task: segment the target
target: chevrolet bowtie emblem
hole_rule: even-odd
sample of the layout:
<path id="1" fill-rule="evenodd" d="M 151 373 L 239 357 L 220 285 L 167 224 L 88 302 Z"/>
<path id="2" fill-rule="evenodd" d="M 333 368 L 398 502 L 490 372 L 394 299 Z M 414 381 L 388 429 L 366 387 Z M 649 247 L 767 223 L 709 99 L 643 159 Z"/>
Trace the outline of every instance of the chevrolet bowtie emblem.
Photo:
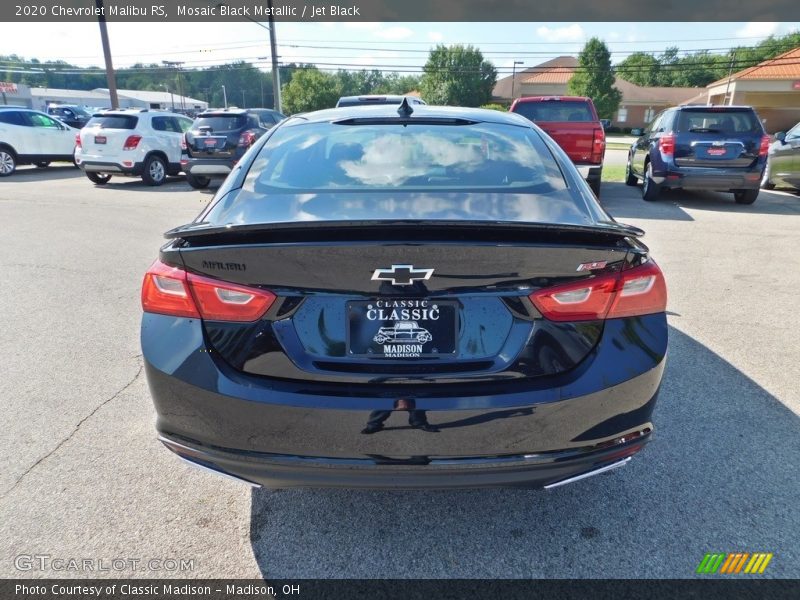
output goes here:
<path id="1" fill-rule="evenodd" d="M 410 265 L 393 265 L 388 269 L 376 269 L 370 279 L 380 281 L 390 281 L 392 285 L 400 286 L 411 285 L 416 281 L 429 280 L 435 269 L 417 269 Z"/>

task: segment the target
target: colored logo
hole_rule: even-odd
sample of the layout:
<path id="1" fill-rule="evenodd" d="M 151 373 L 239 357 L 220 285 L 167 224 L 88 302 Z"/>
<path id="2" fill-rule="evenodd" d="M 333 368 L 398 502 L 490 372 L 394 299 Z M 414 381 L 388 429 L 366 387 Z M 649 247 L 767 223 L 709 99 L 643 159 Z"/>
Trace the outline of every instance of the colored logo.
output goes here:
<path id="1" fill-rule="evenodd" d="M 695 573 L 704 574 L 762 574 L 765 570 L 773 557 L 773 553 L 707 553 L 697 568 Z"/>

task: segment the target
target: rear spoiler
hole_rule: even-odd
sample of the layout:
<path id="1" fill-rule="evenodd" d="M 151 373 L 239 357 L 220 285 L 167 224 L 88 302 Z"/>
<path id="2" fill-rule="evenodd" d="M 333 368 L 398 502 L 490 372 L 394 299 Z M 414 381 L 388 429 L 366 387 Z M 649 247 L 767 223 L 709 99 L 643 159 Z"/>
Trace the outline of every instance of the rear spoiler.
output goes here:
<path id="1" fill-rule="evenodd" d="M 553 234 L 568 233 L 590 235 L 594 234 L 622 238 L 637 238 L 643 236 L 645 232 L 641 229 L 632 225 L 609 221 L 588 225 L 522 222 L 423 220 L 373 220 L 357 221 L 312 221 L 217 225 L 206 222 L 195 222 L 180 226 L 164 233 L 164 238 L 188 240 L 209 237 L 234 239 L 240 236 L 283 232 L 316 231 L 343 231 L 363 229 L 381 230 L 409 228 L 416 231 L 426 228 L 470 230 L 491 230 L 512 232 L 539 231 Z"/>

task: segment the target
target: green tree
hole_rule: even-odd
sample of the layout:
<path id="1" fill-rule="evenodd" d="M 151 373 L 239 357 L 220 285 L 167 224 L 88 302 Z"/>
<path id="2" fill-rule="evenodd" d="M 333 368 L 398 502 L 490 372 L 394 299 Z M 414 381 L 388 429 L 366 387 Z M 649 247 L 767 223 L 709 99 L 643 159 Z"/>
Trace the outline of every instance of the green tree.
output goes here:
<path id="1" fill-rule="evenodd" d="M 658 82 L 660 63 L 654 56 L 643 52 L 634 52 L 615 67 L 615 73 L 620 77 L 625 80 L 640 86 L 657 86 Z"/>
<path id="2" fill-rule="evenodd" d="M 613 86 L 615 80 L 611 66 L 610 52 L 604 42 L 597 38 L 593 38 L 588 41 L 579 55 L 578 62 L 578 68 L 568 84 L 568 90 L 570 94 L 591 97 L 601 118 L 612 118 L 619 106 L 621 99 L 621 92 Z"/>
<path id="3" fill-rule="evenodd" d="M 282 88 L 284 113 L 290 114 L 334 107 L 341 94 L 340 83 L 334 75 L 320 71 L 315 68 L 307 68 L 295 71 L 289 83 Z"/>
<path id="4" fill-rule="evenodd" d="M 476 48 L 472 46 L 455 45 L 448 47 L 444 45 L 438 45 L 430 52 L 420 83 L 420 90 L 423 98 L 430 104 L 445 105 L 479 106 L 490 101 L 492 90 L 497 80 L 497 71 L 492 63 L 484 59 L 482 53 Z"/>

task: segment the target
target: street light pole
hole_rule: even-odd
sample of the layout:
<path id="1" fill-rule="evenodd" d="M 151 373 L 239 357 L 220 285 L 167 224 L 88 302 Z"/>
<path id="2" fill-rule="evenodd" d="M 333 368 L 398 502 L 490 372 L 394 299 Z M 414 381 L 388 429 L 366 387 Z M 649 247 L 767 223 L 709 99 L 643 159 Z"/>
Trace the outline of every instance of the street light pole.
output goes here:
<path id="1" fill-rule="evenodd" d="M 272 6 L 272 0 L 268 0 L 269 16 L 268 20 L 269 24 L 272 71 L 274 103 L 274 110 L 282 113 L 282 107 L 280 83 L 280 78 L 278 66 L 277 47 L 275 28 Z"/>
<path id="2" fill-rule="evenodd" d="M 221 85 L 222 90 L 223 92 L 224 104 L 224 108 L 228 109 L 228 105 L 226 91 L 225 85 Z"/>
<path id="3" fill-rule="evenodd" d="M 511 92 L 511 96 L 512 102 L 515 98 L 514 96 L 515 80 L 516 66 L 524 64 L 523 61 L 515 61 L 513 62 L 512 71 L 512 79 Z"/>

